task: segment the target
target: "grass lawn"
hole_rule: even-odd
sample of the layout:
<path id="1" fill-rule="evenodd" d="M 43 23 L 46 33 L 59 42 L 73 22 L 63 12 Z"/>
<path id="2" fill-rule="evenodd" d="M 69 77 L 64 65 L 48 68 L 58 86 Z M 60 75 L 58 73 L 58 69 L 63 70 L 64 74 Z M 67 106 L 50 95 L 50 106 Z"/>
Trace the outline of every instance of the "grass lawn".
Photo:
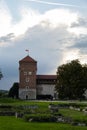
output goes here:
<path id="1" fill-rule="evenodd" d="M 87 130 L 87 125 L 86 127 L 84 126 L 80 127 L 82 126 L 73 126 L 69 124 L 59 123 L 43 123 L 37 122 L 39 123 L 31 122 L 25 122 L 22 118 L 18 118 L 17 120 L 17 118 L 13 116 L 14 117 L 8 116 L 0 116 L 0 130 L 29 130 L 27 129 L 32 130 L 66 130 L 64 129 L 69 130 Z M 29 105 L 38 105 L 38 109 L 35 114 L 41 112 L 39 113 L 45 114 L 49 114 L 50 111 L 49 110 L 48 106 L 50 103 L 55 104 L 65 104 L 72 103 L 67 101 L 62 102 L 58 101 L 54 102 L 48 101 L 49 102 L 43 101 L 44 102 L 38 101 L 25 101 L 10 99 L 0 99 L 0 104 L 10 105 L 14 106 Z M 83 112 L 79 112 L 74 110 L 66 109 L 59 109 L 59 113 L 60 113 L 66 117 L 71 117 L 73 119 L 79 120 L 78 119 L 82 121 L 85 120 L 87 123 L 87 115 L 83 115 L 85 114 Z M 87 103 L 81 102 L 74 102 L 74 103 L 82 105 L 79 107 L 87 107 Z"/>
<path id="2" fill-rule="evenodd" d="M 68 116 L 75 120 L 83 121 L 87 122 L 87 115 L 85 114 L 84 113 L 84 112 L 74 110 L 66 109 L 61 109 L 58 111 L 64 115 L 64 116 L 68 117 Z"/>
<path id="3" fill-rule="evenodd" d="M 16 119 L 15 117 L 11 117 L 3 116 L 5 117 L 0 117 L 0 130 L 29 130 L 27 129 L 32 130 L 87 130 L 87 127 L 73 126 L 66 124 L 52 123 L 31 123 L 25 122 L 21 119 Z"/>

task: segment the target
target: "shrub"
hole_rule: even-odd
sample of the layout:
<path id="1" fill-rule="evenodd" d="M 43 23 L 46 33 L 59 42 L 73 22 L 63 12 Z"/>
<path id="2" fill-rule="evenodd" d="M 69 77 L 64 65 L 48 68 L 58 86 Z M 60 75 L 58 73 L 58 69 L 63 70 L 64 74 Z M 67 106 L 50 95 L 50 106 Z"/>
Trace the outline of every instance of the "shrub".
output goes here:
<path id="1" fill-rule="evenodd" d="M 13 107 L 10 105 L 0 105 L 0 108 L 4 108 L 2 109 L 6 108 L 11 109 Z"/>
<path id="2" fill-rule="evenodd" d="M 31 114 L 29 115 L 24 115 L 24 120 L 27 121 L 40 122 L 56 122 L 56 120 L 57 120 L 55 116 L 53 116 L 45 114 Z"/>

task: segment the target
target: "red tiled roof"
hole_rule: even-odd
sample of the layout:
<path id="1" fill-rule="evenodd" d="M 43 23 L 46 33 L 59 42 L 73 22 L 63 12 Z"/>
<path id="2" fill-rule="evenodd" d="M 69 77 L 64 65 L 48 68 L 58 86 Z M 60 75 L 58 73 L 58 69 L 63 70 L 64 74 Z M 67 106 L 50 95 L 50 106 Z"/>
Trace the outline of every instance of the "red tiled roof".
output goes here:
<path id="1" fill-rule="evenodd" d="M 32 58 L 29 56 L 24 57 L 21 61 L 20 59 L 19 63 L 22 62 L 35 62 L 36 64 L 36 61 Z"/>
<path id="2" fill-rule="evenodd" d="M 37 75 L 37 79 L 57 79 L 57 75 Z"/>

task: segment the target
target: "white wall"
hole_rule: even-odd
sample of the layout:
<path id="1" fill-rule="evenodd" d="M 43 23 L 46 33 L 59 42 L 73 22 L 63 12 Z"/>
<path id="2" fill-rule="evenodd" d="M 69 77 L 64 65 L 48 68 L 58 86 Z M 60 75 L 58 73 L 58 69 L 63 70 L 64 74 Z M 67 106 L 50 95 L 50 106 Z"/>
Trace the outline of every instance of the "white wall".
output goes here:
<path id="1" fill-rule="evenodd" d="M 49 95 L 52 95 L 54 98 L 55 89 L 55 85 L 45 84 L 40 84 L 42 85 L 37 85 L 37 95 L 42 95 L 40 94 L 47 95 L 45 94 Z"/>
<path id="2" fill-rule="evenodd" d="M 84 94 L 86 99 L 87 99 L 87 89 Z"/>
<path id="3" fill-rule="evenodd" d="M 19 98 L 22 99 L 26 99 L 26 97 L 27 95 L 27 99 L 36 99 L 36 89 L 19 89 Z"/>

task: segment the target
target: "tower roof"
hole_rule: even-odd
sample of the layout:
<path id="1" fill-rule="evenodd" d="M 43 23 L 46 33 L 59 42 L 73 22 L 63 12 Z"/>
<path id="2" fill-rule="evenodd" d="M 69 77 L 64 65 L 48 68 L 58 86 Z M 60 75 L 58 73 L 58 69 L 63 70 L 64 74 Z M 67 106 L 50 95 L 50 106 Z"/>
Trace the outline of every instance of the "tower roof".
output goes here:
<path id="1" fill-rule="evenodd" d="M 27 56 L 25 57 L 19 61 L 19 63 L 26 62 L 31 62 L 36 63 L 38 61 L 36 61 L 32 58 L 29 56 Z"/>

